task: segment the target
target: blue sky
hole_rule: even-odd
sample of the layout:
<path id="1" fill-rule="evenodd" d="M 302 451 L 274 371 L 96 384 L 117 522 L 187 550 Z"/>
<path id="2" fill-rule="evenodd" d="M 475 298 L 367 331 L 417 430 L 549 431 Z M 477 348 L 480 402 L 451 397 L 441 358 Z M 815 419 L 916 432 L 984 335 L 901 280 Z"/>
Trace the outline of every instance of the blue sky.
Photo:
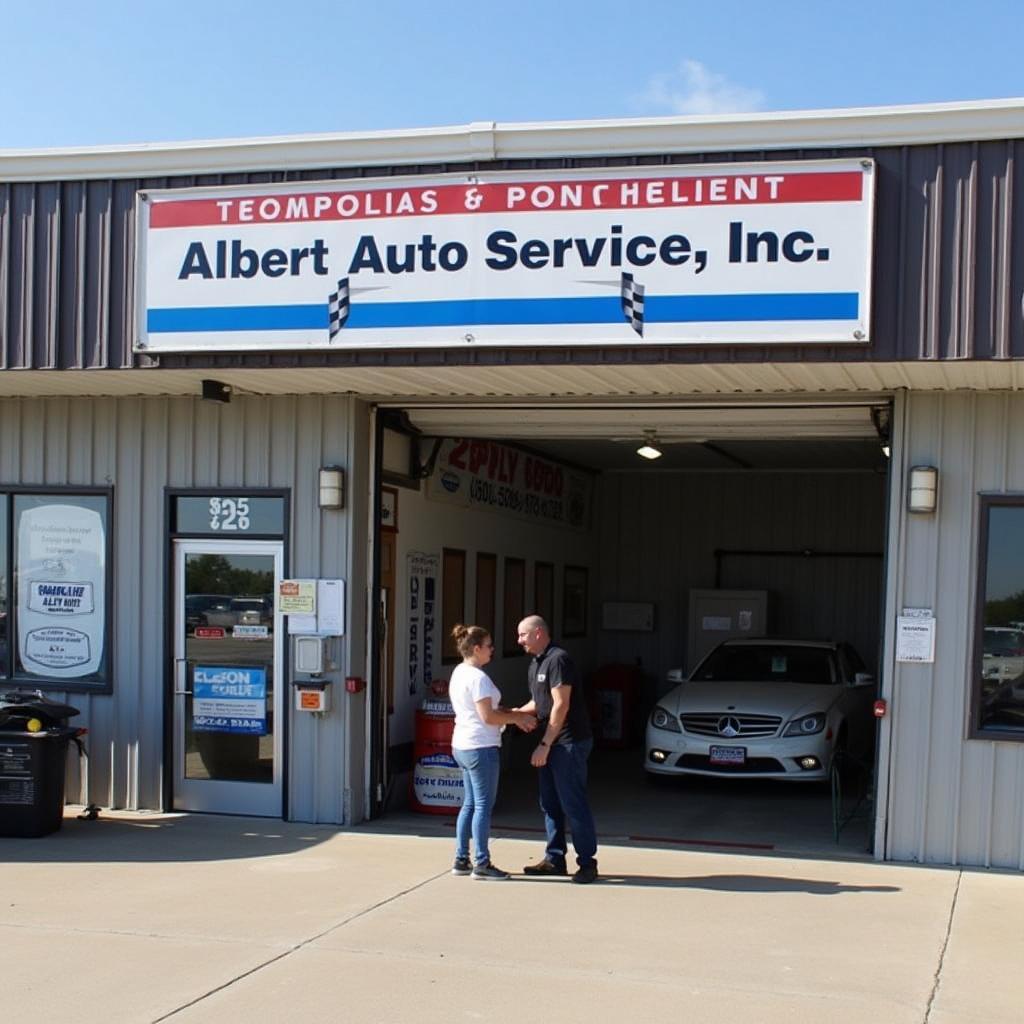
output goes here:
<path id="1" fill-rule="evenodd" d="M 318 0 L 180 0 L 173 4 L 136 0 L 6 0 L 0 27 L 3 57 L 0 63 L 0 150 L 447 125 L 480 120 L 510 122 L 865 106 L 1024 96 L 1024 62 L 1020 60 L 1024 7 L 1019 0 L 981 0 L 953 5 L 909 0 L 852 3 L 716 0 L 524 0 L 515 3 Z"/>

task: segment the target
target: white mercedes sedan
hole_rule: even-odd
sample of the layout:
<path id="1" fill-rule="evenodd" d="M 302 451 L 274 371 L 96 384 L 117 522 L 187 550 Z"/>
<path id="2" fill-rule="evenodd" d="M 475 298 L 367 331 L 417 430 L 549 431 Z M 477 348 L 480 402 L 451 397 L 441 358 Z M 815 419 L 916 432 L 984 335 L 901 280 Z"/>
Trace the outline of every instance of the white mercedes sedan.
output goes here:
<path id="1" fill-rule="evenodd" d="M 647 722 L 644 767 L 654 775 L 707 775 L 811 781 L 828 779 L 838 751 L 867 760 L 873 751 L 875 681 L 854 649 L 845 643 L 760 638 L 727 640 L 714 649 L 684 681 L 680 669 L 669 673 L 669 681 L 683 681 L 658 701 Z"/>

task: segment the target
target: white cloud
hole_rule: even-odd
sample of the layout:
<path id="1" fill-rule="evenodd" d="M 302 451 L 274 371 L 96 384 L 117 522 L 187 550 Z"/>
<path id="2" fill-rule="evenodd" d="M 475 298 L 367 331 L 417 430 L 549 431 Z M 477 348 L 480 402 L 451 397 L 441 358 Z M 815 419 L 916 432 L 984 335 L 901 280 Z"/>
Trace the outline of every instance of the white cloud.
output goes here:
<path id="1" fill-rule="evenodd" d="M 714 114 L 748 112 L 759 109 L 764 101 L 764 95 L 759 91 L 734 84 L 723 75 L 717 74 L 698 61 L 685 58 L 674 72 L 659 74 L 650 79 L 647 91 L 637 98 L 645 108 L 677 114 Z"/>

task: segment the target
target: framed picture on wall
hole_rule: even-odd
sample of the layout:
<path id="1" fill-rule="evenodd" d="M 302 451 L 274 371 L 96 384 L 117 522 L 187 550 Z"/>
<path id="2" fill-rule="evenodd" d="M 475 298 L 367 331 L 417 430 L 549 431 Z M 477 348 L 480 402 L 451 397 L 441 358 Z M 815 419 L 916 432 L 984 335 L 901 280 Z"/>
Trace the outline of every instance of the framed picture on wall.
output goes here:
<path id="1" fill-rule="evenodd" d="M 504 565 L 502 653 L 503 657 L 512 657 L 523 653 L 517 642 L 518 624 L 525 616 L 525 600 L 526 562 L 521 558 L 505 557 Z"/>
<path id="2" fill-rule="evenodd" d="M 588 570 L 584 567 L 568 566 L 564 568 L 562 631 L 562 637 L 576 637 L 585 636 L 587 631 L 588 581 Z"/>
<path id="3" fill-rule="evenodd" d="M 547 623 L 550 631 L 553 636 L 557 631 L 554 613 L 555 587 L 555 568 L 552 563 L 542 562 L 536 562 L 534 572 L 534 609 Z"/>
<path id="4" fill-rule="evenodd" d="M 444 548 L 442 554 L 442 607 L 441 611 L 442 633 L 442 664 L 454 664 L 461 660 L 452 635 L 452 630 L 457 623 L 465 622 L 465 597 L 466 553 L 462 550 Z"/>
<path id="5" fill-rule="evenodd" d="M 381 490 L 380 525 L 381 530 L 391 532 L 397 532 L 398 526 L 398 492 L 396 488 L 384 485 Z"/>

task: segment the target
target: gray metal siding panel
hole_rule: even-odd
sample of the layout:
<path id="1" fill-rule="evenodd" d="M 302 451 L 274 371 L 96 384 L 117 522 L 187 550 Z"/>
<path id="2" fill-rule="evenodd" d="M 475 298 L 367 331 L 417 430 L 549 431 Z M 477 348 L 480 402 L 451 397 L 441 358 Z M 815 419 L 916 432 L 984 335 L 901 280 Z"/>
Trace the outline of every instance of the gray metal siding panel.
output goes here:
<path id="1" fill-rule="evenodd" d="M 166 367 L 314 367 L 322 365 L 391 365 L 537 364 L 767 362 L 791 363 L 1024 358 L 1024 327 L 1018 314 L 1024 283 L 1024 231 L 1013 232 L 1022 186 L 1021 141 L 864 149 L 878 163 L 873 339 L 871 346 L 682 347 L 408 352 L 324 352 L 163 356 Z M 526 161 L 485 164 L 199 176 L 165 179 L 0 185 L 0 368 L 55 369 L 133 367 L 134 201 L 136 189 L 300 180 L 308 181 L 456 171 L 558 168 L 824 158 L 857 155 L 851 150 L 776 153 L 709 154 L 705 159 L 667 156 L 663 159 Z"/>
<path id="2" fill-rule="evenodd" d="M 755 550 L 883 551 L 886 480 L 880 475 L 861 473 L 798 474 L 789 473 L 655 474 L 607 474 L 601 479 L 598 505 L 601 561 L 597 608 L 602 601 L 654 601 L 657 611 L 656 631 L 649 634 L 598 631 L 600 661 L 641 662 L 660 692 L 666 688 L 664 676 L 668 669 L 690 664 L 687 643 L 689 589 L 714 587 L 716 548 Z M 722 589 L 765 589 L 769 591 L 769 628 L 780 635 L 850 640 L 872 667 L 877 662 L 882 592 L 882 559 L 796 559 L 789 557 L 736 556 L 723 565 Z"/>
<path id="3" fill-rule="evenodd" d="M 0 485 L 114 486 L 113 695 L 64 694 L 83 713 L 77 722 L 89 728 L 90 768 L 88 798 L 104 806 L 160 808 L 163 797 L 162 771 L 165 649 L 165 487 L 270 487 L 291 489 L 293 514 L 290 570 L 301 575 L 348 577 L 354 517 L 366 526 L 365 515 L 318 511 L 316 470 L 325 462 L 347 466 L 366 461 L 365 451 L 353 446 L 352 436 L 357 406 L 344 397 L 268 398 L 237 396 L 225 407 L 190 398 L 64 399 L 0 399 Z M 291 776 L 292 816 L 304 820 L 339 822 L 347 782 L 337 772 L 345 743 L 362 735 L 362 712 L 337 699 L 334 713 L 321 721 L 308 714 L 296 719 L 290 742 L 294 761 Z M 74 801 L 81 795 L 76 765 L 72 765 L 67 796 Z M 365 619 L 353 613 L 354 628 L 365 629 Z M 350 757 L 362 758 L 361 740 Z M 320 758 L 305 757 L 320 744 Z"/>
<path id="4" fill-rule="evenodd" d="M 940 470 L 939 510 L 935 516 L 905 516 L 896 524 L 894 558 L 898 561 L 895 616 L 902 607 L 933 607 L 938 624 L 934 665 L 893 663 L 889 682 L 892 741 L 886 855 L 897 860 L 1024 868 L 1024 744 L 967 738 L 977 573 L 978 492 L 1024 491 L 1024 397 L 1017 395 L 910 395 L 906 397 L 907 423 L 900 468 L 901 488 L 910 464 L 935 464 Z"/>

